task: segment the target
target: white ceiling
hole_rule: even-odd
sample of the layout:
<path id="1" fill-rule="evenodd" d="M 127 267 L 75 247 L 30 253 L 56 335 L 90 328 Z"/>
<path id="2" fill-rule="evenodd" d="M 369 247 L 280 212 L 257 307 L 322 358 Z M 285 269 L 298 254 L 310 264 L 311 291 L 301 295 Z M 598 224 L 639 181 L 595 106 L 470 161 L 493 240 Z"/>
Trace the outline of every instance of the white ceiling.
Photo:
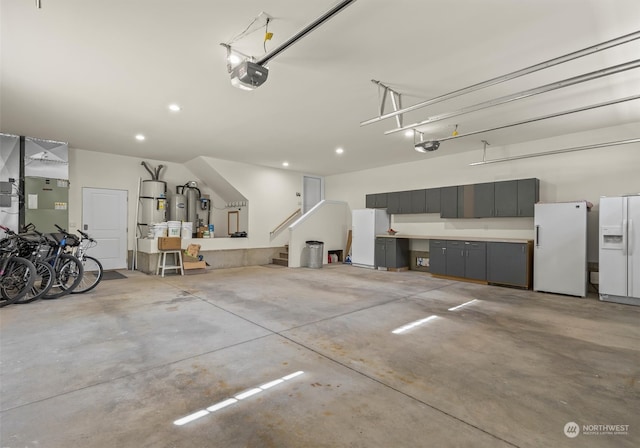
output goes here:
<path id="1" fill-rule="evenodd" d="M 640 123 L 639 101 L 446 142 L 436 152 L 424 155 L 413 151 L 413 140 L 400 133 L 384 136 L 384 131 L 397 127 L 393 119 L 362 127 L 360 122 L 378 115 L 379 91 L 370 79 L 380 80 L 403 94 L 403 106 L 409 105 L 632 32 L 640 30 L 640 0 L 359 0 L 269 62 L 269 81 L 251 93 L 231 87 L 223 47 L 218 46 L 240 32 L 263 10 L 275 18 L 268 27 L 275 35 L 266 48 L 271 50 L 335 4 L 334 0 L 301 1 L 287 0 L 136 0 L 41 0 L 42 9 L 37 9 L 35 0 L 1 0 L 1 132 L 69 142 L 70 147 L 182 163 L 201 155 L 275 167 L 287 160 L 291 169 L 323 176 L 471 150 L 481 151 L 483 138 L 497 146 L 625 123 Z M 429 139 L 450 135 L 456 123 L 461 133 L 640 93 L 640 68 L 423 127 Z M 636 41 L 405 115 L 406 124 L 491 99 L 632 60 L 640 56 L 640 41 Z M 235 48 L 256 58 L 264 54 L 261 30 L 236 42 Z M 173 102 L 182 105 L 181 113 L 170 113 L 166 107 Z M 136 142 L 136 133 L 146 134 L 146 142 Z M 339 157 L 333 150 L 340 145 L 346 152 Z"/>

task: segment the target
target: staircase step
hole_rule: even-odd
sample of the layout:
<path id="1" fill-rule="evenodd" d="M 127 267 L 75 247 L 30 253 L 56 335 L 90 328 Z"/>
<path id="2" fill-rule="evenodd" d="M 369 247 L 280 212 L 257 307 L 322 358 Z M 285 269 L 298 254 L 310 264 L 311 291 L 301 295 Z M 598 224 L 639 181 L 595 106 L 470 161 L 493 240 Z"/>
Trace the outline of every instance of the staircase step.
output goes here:
<path id="1" fill-rule="evenodd" d="M 288 258 L 289 253 L 287 252 L 280 252 L 279 254 L 279 258 L 289 259 Z"/>
<path id="2" fill-rule="evenodd" d="M 272 258 L 272 264 L 284 266 L 287 266 L 288 268 L 288 259 L 286 258 Z"/>

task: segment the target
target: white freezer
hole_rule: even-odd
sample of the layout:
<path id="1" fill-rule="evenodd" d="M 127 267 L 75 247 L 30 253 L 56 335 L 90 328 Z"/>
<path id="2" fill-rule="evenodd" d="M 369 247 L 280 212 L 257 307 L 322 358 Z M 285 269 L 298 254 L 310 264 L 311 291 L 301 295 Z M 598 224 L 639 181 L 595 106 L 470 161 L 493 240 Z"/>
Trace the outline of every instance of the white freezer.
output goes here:
<path id="1" fill-rule="evenodd" d="M 534 254 L 534 290 L 539 291 L 586 297 L 587 288 L 587 204 L 584 200 L 577 202 L 553 203 L 539 203 L 535 205 L 534 223 L 535 227 Z"/>
<path id="2" fill-rule="evenodd" d="M 376 209 L 364 209 L 360 210 L 353 210 L 352 215 L 352 265 L 362 267 L 375 268 L 375 236 L 378 234 L 385 234 L 389 227 L 389 217 L 386 210 Z"/>

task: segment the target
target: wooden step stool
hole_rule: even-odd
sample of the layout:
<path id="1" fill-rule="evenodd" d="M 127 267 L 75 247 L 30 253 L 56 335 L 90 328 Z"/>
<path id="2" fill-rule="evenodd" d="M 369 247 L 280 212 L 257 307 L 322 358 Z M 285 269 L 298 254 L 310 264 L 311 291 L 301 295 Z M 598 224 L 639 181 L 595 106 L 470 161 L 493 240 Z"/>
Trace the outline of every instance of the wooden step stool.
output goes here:
<path id="1" fill-rule="evenodd" d="M 158 260 L 156 271 L 157 276 L 161 269 L 161 277 L 165 277 L 165 270 L 180 270 L 180 275 L 184 275 L 184 273 L 182 261 L 181 250 L 160 250 Z M 171 265 L 167 265 L 167 255 L 173 255 L 173 261 L 175 263 Z"/>

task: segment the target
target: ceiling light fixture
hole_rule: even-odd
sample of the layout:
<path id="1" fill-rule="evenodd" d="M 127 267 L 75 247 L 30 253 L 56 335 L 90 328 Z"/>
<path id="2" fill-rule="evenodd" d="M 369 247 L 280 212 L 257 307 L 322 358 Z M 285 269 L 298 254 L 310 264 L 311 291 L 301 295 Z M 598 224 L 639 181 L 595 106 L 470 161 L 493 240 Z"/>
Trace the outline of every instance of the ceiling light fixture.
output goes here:
<path id="1" fill-rule="evenodd" d="M 438 149 L 440 145 L 440 142 L 436 140 L 424 140 L 424 133 L 416 130 L 414 130 L 414 149 L 419 152 L 424 153 L 434 151 Z M 417 142 L 415 136 L 419 136 L 419 140 Z"/>
<path id="2" fill-rule="evenodd" d="M 167 107 L 173 112 L 177 112 L 181 111 L 181 107 L 177 104 L 173 103 L 175 104 L 171 104 Z"/>
<path id="3" fill-rule="evenodd" d="M 406 130 L 404 134 L 406 138 L 412 137 L 414 136 L 414 132 L 413 129 L 408 129 L 410 130 Z"/>
<path id="4" fill-rule="evenodd" d="M 340 148 L 338 148 L 334 151 L 338 154 L 342 154 L 344 153 L 344 149 L 339 147 Z"/>
<path id="5" fill-rule="evenodd" d="M 146 138 L 145 136 L 141 134 L 137 134 L 135 137 L 136 140 L 140 141 L 144 141 Z"/>
<path id="6" fill-rule="evenodd" d="M 284 167 L 288 167 L 289 165 L 289 163 L 285 161 L 285 162 L 282 163 L 283 168 Z"/>

